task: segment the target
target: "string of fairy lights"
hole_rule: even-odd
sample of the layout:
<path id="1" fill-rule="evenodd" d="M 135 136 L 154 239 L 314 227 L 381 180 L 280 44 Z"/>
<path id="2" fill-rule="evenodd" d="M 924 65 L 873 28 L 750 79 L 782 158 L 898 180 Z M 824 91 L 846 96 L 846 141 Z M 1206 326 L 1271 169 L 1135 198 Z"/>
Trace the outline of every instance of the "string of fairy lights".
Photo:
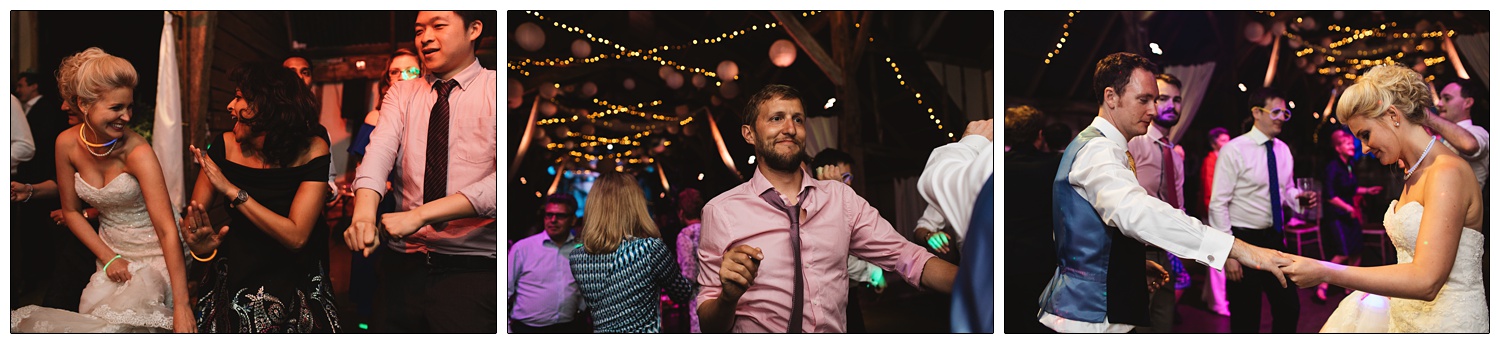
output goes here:
<path id="1" fill-rule="evenodd" d="M 1394 64 L 1408 55 L 1405 48 L 1414 41 L 1423 39 L 1451 37 L 1456 35 L 1456 30 L 1434 30 L 1419 32 L 1412 30 L 1405 32 L 1396 31 L 1401 25 L 1395 21 L 1377 23 L 1367 28 L 1359 28 L 1334 24 L 1329 24 L 1324 27 L 1328 32 L 1349 34 L 1326 43 L 1310 41 L 1301 35 L 1288 31 L 1281 35 L 1303 47 L 1295 51 L 1295 55 L 1300 58 L 1316 53 L 1324 55 L 1317 61 L 1309 61 L 1315 63 L 1342 63 L 1339 65 L 1318 67 L 1315 73 L 1326 76 L 1334 76 L 1349 80 L 1356 80 L 1358 71 L 1379 65 Z M 1383 38 L 1389 40 L 1383 45 L 1372 47 L 1364 47 L 1352 50 L 1346 49 L 1352 44 L 1371 38 Z M 1422 59 L 1421 63 L 1428 67 L 1447 61 L 1446 57 L 1438 56 Z M 1413 44 L 1412 48 L 1417 54 L 1432 53 L 1431 48 L 1424 44 Z M 1274 11 L 1254 11 L 1272 18 L 1276 17 Z M 1304 24 L 1304 17 L 1294 18 L 1295 24 Z M 1428 76 L 1429 82 L 1435 76 Z"/>
<path id="2" fill-rule="evenodd" d="M 716 44 L 764 29 L 769 30 L 780 26 L 776 22 L 762 24 L 722 33 L 716 37 L 712 36 L 700 39 L 694 39 L 687 43 L 667 44 L 647 49 L 630 50 L 625 46 L 603 37 L 589 32 L 581 27 L 554 20 L 550 23 L 555 27 L 559 27 L 569 32 L 581 35 L 593 42 L 609 45 L 619 53 L 609 54 L 603 53 L 586 58 L 564 57 L 538 60 L 524 59 L 520 61 L 507 61 L 507 68 L 516 70 L 524 76 L 530 76 L 530 71 L 523 69 L 527 67 L 558 67 L 579 64 L 597 63 L 606 59 L 618 60 L 632 58 L 639 58 L 644 61 L 655 62 L 663 66 L 669 66 L 682 71 L 703 75 L 712 78 L 717 78 L 718 74 L 713 70 L 688 66 L 656 55 L 660 52 L 686 49 L 692 46 Z M 526 13 L 532 15 L 545 22 L 547 18 L 538 11 L 526 11 Z M 823 11 L 802 12 L 803 17 L 814 16 Z M 716 86 L 722 86 L 722 81 L 716 81 Z M 738 79 L 737 74 L 734 79 Z"/>
<path id="3" fill-rule="evenodd" d="M 1050 60 L 1061 53 L 1061 51 L 1069 36 L 1069 29 L 1076 15 L 1082 11 L 1070 11 L 1068 14 L 1068 19 L 1062 26 L 1063 31 L 1062 36 L 1058 39 L 1058 43 L 1055 44 L 1055 49 L 1047 54 L 1047 56 L 1044 60 L 1044 64 L 1050 64 Z"/>
<path id="4" fill-rule="evenodd" d="M 942 131 L 944 127 L 940 119 L 936 118 L 935 109 L 929 105 L 924 105 L 924 101 L 920 92 L 906 83 L 900 71 L 899 65 L 893 61 L 891 57 L 886 57 L 884 62 L 888 62 L 900 86 L 912 93 L 914 99 L 919 108 L 925 108 L 930 120 L 933 120 L 938 130 Z M 952 132 L 948 132 L 948 138 L 953 139 L 956 135 Z"/>

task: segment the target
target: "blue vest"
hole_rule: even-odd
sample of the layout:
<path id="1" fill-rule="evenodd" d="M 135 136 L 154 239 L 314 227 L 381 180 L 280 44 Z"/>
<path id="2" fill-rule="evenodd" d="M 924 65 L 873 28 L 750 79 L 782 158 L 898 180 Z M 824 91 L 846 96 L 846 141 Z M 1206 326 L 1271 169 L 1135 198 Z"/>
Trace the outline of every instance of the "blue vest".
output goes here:
<path id="1" fill-rule="evenodd" d="M 1074 190 L 1068 180 L 1068 175 L 1080 149 L 1090 140 L 1104 137 L 1097 128 L 1088 127 L 1068 145 L 1053 181 L 1053 217 L 1058 267 L 1047 287 L 1040 297 L 1041 310 L 1066 319 L 1094 323 L 1104 323 L 1107 316 L 1109 323 L 1150 326 L 1148 314 L 1148 294 L 1146 286 L 1144 245 L 1132 238 L 1124 236 L 1117 228 L 1106 226 L 1091 204 Z"/>

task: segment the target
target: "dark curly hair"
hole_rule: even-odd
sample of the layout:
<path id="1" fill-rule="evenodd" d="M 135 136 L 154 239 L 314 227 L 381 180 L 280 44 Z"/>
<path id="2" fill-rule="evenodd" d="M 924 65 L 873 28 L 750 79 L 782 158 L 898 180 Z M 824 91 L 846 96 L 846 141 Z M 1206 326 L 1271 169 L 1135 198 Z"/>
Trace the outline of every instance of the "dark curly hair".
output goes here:
<path id="1" fill-rule="evenodd" d="M 310 148 L 309 138 L 316 136 L 321 126 L 318 122 L 318 111 L 312 91 L 294 72 L 283 67 L 279 63 L 261 62 L 246 62 L 230 72 L 230 80 L 243 96 L 250 110 L 256 114 L 254 118 L 247 120 L 241 117 L 240 121 L 249 125 L 252 137 L 264 134 L 265 140 L 261 148 L 263 159 L 268 165 L 285 167 L 293 163 Z M 237 138 L 243 143 L 250 137 Z"/>

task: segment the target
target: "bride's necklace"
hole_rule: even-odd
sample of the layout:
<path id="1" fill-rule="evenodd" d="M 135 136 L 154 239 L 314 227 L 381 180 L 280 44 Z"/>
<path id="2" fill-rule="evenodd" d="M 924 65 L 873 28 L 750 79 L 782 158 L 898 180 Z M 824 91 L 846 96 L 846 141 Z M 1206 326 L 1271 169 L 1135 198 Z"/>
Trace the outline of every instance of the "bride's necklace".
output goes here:
<path id="1" fill-rule="evenodd" d="M 92 130 L 86 121 L 84 123 L 84 128 L 80 128 L 79 133 L 79 140 L 86 146 L 85 149 L 91 154 L 97 157 L 103 157 L 111 154 L 119 139 L 117 138 L 101 144 L 89 142 L 84 134 L 84 130 Z M 106 147 L 105 146 L 110 147 L 105 153 L 95 153 L 94 148 Z"/>
<path id="2" fill-rule="evenodd" d="M 1411 175 L 1418 167 L 1423 161 L 1430 151 L 1437 137 L 1433 137 L 1417 161 L 1413 164 L 1405 171 L 1405 175 L 1402 179 L 1408 179 Z"/>

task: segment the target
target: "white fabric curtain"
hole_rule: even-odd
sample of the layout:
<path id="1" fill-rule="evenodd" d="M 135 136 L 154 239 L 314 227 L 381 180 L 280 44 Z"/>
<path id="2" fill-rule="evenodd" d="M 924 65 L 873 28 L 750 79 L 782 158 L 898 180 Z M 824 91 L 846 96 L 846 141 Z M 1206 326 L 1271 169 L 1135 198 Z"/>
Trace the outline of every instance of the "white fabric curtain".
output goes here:
<path id="1" fill-rule="evenodd" d="M 1488 88 L 1489 84 L 1490 43 L 1487 32 L 1470 35 L 1461 35 L 1457 37 L 1454 43 L 1458 50 L 1470 67 L 1472 67 L 1471 76 L 1476 77 Z"/>
<path id="2" fill-rule="evenodd" d="M 175 46 L 176 42 L 172 24 L 173 18 L 172 13 L 164 11 L 164 21 L 159 50 L 156 108 L 154 114 L 152 146 L 161 167 L 173 209 L 181 209 L 183 205 L 184 191 L 184 170 L 181 92 Z"/>
<path id="3" fill-rule="evenodd" d="M 1164 72 L 1175 75 L 1183 84 L 1182 88 L 1183 106 L 1179 123 L 1173 127 L 1169 134 L 1170 140 L 1174 143 L 1180 142 L 1182 136 L 1193 120 L 1201 102 L 1204 98 L 1215 68 L 1215 61 L 1202 64 L 1189 66 L 1168 66 L 1164 68 Z"/>
<path id="4" fill-rule="evenodd" d="M 839 117 L 835 116 L 829 117 L 809 117 L 804 125 L 807 132 L 805 136 L 805 150 L 809 157 L 813 157 L 824 149 L 829 148 L 838 149 L 838 121 Z"/>

